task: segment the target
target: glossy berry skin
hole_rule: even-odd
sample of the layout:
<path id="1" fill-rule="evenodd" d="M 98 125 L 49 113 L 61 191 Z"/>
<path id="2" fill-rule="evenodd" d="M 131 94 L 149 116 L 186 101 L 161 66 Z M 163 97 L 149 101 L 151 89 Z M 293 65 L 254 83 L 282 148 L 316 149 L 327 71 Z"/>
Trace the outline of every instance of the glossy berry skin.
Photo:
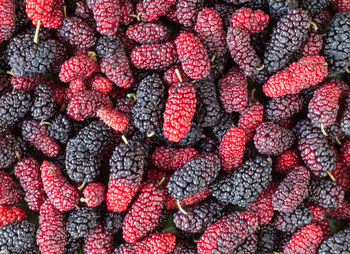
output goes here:
<path id="1" fill-rule="evenodd" d="M 164 113 L 163 132 L 164 136 L 168 138 L 168 140 L 174 142 L 178 142 L 190 131 L 192 118 L 195 112 L 197 102 L 195 89 L 192 84 L 183 83 L 179 83 L 178 85 L 169 88 L 169 94 Z"/>
<path id="2" fill-rule="evenodd" d="M 44 202 L 46 197 L 41 179 L 40 170 L 40 165 L 35 159 L 31 158 L 27 158 L 18 162 L 15 167 L 15 176 L 20 180 L 21 185 L 25 192 L 25 200 L 27 203 L 29 208 L 33 211 L 39 211 L 40 207 Z"/>
<path id="3" fill-rule="evenodd" d="M 184 71 L 191 79 L 198 80 L 207 77 L 210 73 L 211 66 L 209 58 L 207 54 L 207 50 L 203 45 L 198 37 L 191 33 L 183 32 L 175 39 L 176 49 Z"/>
<path id="4" fill-rule="evenodd" d="M 152 181 L 144 184 L 141 188 L 138 196 L 132 205 L 130 209 L 124 218 L 123 227 L 123 238 L 128 242 L 133 243 L 140 239 L 146 234 L 154 229 L 157 225 L 164 205 L 166 194 L 164 186 L 158 186 L 158 182 Z"/>
<path id="5" fill-rule="evenodd" d="M 292 64 L 286 70 L 278 72 L 274 75 L 270 77 L 268 81 L 263 86 L 263 91 L 267 97 L 279 97 L 288 94 L 297 94 L 302 90 L 308 88 L 317 84 L 321 82 L 328 74 L 328 69 L 324 57 L 318 55 L 316 56 L 303 57 L 299 61 Z"/>
<path id="6" fill-rule="evenodd" d="M 214 224 L 208 227 L 204 233 L 197 242 L 197 246 L 198 254 L 208 254 L 217 252 L 222 253 L 231 253 L 250 235 L 254 232 L 258 225 L 257 223 L 257 219 L 252 213 L 248 212 L 235 212 L 228 215 L 219 220 Z"/>
<path id="7" fill-rule="evenodd" d="M 313 224 L 309 224 L 300 230 L 291 238 L 289 242 L 288 241 L 284 247 L 283 252 L 283 253 L 288 254 L 315 254 L 317 251 L 318 246 L 319 246 L 323 239 L 323 234 L 322 229 L 320 226 Z"/>
<path id="8" fill-rule="evenodd" d="M 83 191 L 84 201 L 88 207 L 96 207 L 102 203 L 105 199 L 105 195 L 106 189 L 103 183 L 89 183 L 84 189 Z"/>
<path id="9" fill-rule="evenodd" d="M 177 62 L 177 55 L 174 43 L 170 42 L 163 43 L 144 44 L 136 47 L 132 50 L 130 58 L 131 62 L 135 67 L 139 69 L 152 70 L 163 70 L 170 67 L 172 65 Z"/>
<path id="10" fill-rule="evenodd" d="M 128 125 L 129 119 L 128 121 L 128 116 L 125 115 L 116 110 L 111 109 L 102 107 L 103 108 L 98 109 L 96 114 L 106 125 L 110 127 L 116 131 L 120 131 L 121 132 L 125 130 Z"/>
<path id="11" fill-rule="evenodd" d="M 16 20 L 15 11 L 15 1 L 11 0 L 1 0 L 0 5 L 2 10 L 0 16 L 0 43 L 5 40 L 9 40 L 11 37 L 15 29 L 15 18 Z"/>
<path id="12" fill-rule="evenodd" d="M 36 241 L 41 253 L 46 254 L 56 253 L 59 254 L 64 254 L 65 247 L 68 234 L 65 227 L 65 221 L 64 214 L 57 210 L 53 204 L 51 204 L 49 199 L 47 199 L 44 204 L 40 208 L 39 223 L 39 227 L 37 231 L 36 237 Z"/>
<path id="13" fill-rule="evenodd" d="M 166 27 L 160 24 L 156 23 L 146 23 L 140 22 L 129 26 L 126 32 L 126 35 L 131 39 L 141 44 L 145 44 L 158 43 L 162 42 L 166 39 L 168 35 L 168 31 Z"/>
<path id="14" fill-rule="evenodd" d="M 0 227 L 1 227 L 6 224 L 15 221 L 20 221 L 27 220 L 27 215 L 25 210 L 19 207 L 15 206 L 10 206 L 0 205 Z"/>
<path id="15" fill-rule="evenodd" d="M 245 148 L 246 140 L 246 135 L 243 129 L 233 126 L 226 132 L 220 143 L 218 154 L 220 158 L 222 167 L 223 170 L 228 171 L 232 170 L 238 167 L 243 161 L 244 152 Z"/>
<path id="16" fill-rule="evenodd" d="M 43 152 L 46 156 L 50 157 L 54 157 L 56 156 L 60 153 L 60 149 L 59 145 L 55 139 L 49 136 L 47 130 L 47 126 L 45 125 L 41 125 L 39 121 L 33 120 L 26 120 L 23 122 L 22 129 L 22 135 L 24 140 L 34 145 L 38 150 Z"/>
<path id="17" fill-rule="evenodd" d="M 347 243 L 350 236 L 350 229 L 348 228 L 347 228 L 343 230 L 324 240 L 321 244 L 318 251 L 319 254 L 325 254 L 327 253 L 332 254 L 341 253 L 345 253 L 350 251 L 350 247 Z"/>
<path id="18" fill-rule="evenodd" d="M 49 198 L 51 202 L 59 211 L 64 212 L 68 211 L 73 209 L 75 205 L 79 202 L 79 193 L 77 189 L 72 185 L 62 176 L 61 171 L 58 166 L 53 163 L 48 161 L 44 161 L 40 168 L 42 181 L 44 189 Z"/>
<path id="19" fill-rule="evenodd" d="M 96 27 L 97 31 L 103 35 L 112 36 L 117 32 L 119 26 L 120 20 L 120 0 L 96 0 L 94 5 L 92 9 L 95 21 L 96 21 Z"/>
<path id="20" fill-rule="evenodd" d="M 85 238 L 84 245 L 84 253 L 89 254 L 96 254 L 101 253 L 99 254 L 107 253 L 111 253 L 113 249 L 113 238 L 111 234 L 107 231 L 103 229 L 103 228 L 99 223 L 95 228 L 94 232 L 89 237 Z"/>
<path id="21" fill-rule="evenodd" d="M 198 13 L 197 22 L 194 28 L 198 36 L 206 48 L 207 48 L 208 52 L 216 56 L 216 57 L 224 55 L 227 51 L 226 44 L 226 37 L 225 32 L 223 28 L 223 24 L 220 16 L 217 12 L 209 8 L 205 8 Z"/>
<path id="22" fill-rule="evenodd" d="M 302 165 L 291 170 L 279 185 L 276 191 L 272 196 L 272 203 L 275 210 L 286 213 L 293 211 L 304 199 L 308 194 L 308 187 L 310 178 L 310 174 L 307 168 L 303 167 Z"/>
<path id="23" fill-rule="evenodd" d="M 279 122 L 287 119 L 291 117 L 297 113 L 302 109 L 303 105 L 303 100 L 299 95 L 295 94 L 290 94 L 288 95 L 283 96 L 276 98 L 274 98 L 269 101 L 268 102 L 265 107 L 265 118 L 269 121 L 275 122 Z"/>
<path id="24" fill-rule="evenodd" d="M 174 18 L 176 22 L 186 27 L 191 27 L 195 26 L 197 17 L 200 10 L 200 1 L 196 0 L 179 0 L 176 5 L 174 13 Z"/>
<path id="25" fill-rule="evenodd" d="M 317 127 L 328 127 L 336 122 L 337 115 L 339 107 L 338 102 L 340 98 L 341 92 L 340 88 L 334 83 L 326 83 L 319 88 L 315 91 L 313 97 L 310 101 L 308 107 L 308 117 L 313 125 Z"/>
<path id="26" fill-rule="evenodd" d="M 293 232 L 298 229 L 312 222 L 313 216 L 313 215 L 310 209 L 307 208 L 302 204 L 299 206 L 291 212 L 289 213 L 277 213 L 276 217 L 274 219 L 274 223 L 277 229 L 284 232 Z"/>
<path id="27" fill-rule="evenodd" d="M 67 60 L 62 64 L 61 69 L 59 75 L 61 81 L 64 82 L 69 82 L 79 78 L 83 79 L 91 76 L 93 72 L 97 71 L 98 67 L 95 61 L 91 59 L 91 58 L 84 54 L 79 54 L 81 55 L 74 56 Z"/>

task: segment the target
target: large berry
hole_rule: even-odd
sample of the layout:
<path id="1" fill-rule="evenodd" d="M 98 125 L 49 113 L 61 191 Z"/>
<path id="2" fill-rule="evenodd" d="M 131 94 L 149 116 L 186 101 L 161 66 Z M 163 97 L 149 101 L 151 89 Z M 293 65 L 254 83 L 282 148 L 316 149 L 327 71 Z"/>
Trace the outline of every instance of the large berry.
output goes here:
<path id="1" fill-rule="evenodd" d="M 269 15 L 265 14 L 262 10 L 257 10 L 253 11 L 252 9 L 244 7 L 242 7 L 234 12 L 230 19 L 230 22 L 233 27 L 237 27 L 243 29 L 245 29 L 251 34 L 262 32 L 269 22 Z"/>
<path id="2" fill-rule="evenodd" d="M 47 126 L 48 125 L 41 124 L 41 122 L 34 120 L 25 120 L 22 125 L 22 135 L 24 140 L 34 145 L 36 149 L 43 152 L 46 156 L 50 157 L 54 157 L 58 155 L 60 153 L 60 149 L 59 145 L 56 140 L 48 135 Z"/>
<path id="3" fill-rule="evenodd" d="M 226 216 L 219 220 L 214 224 L 208 227 L 205 232 L 198 241 L 197 244 L 198 253 L 202 254 L 219 253 L 232 253 L 239 245 L 243 243 L 245 239 L 253 233 L 256 229 L 258 225 L 257 223 L 257 219 L 252 213 L 246 212 L 235 212 L 231 214 Z"/>
<path id="4" fill-rule="evenodd" d="M 123 238 L 128 242 L 133 243 L 141 238 L 146 234 L 154 229 L 157 225 L 163 208 L 166 195 L 165 188 L 162 186 L 158 186 L 158 182 L 154 181 L 146 182 L 140 189 L 139 195 L 136 199 L 128 212 L 124 218 L 123 227 Z"/>
<path id="5" fill-rule="evenodd" d="M 198 36 L 203 43 L 206 48 L 207 48 L 208 52 L 216 56 L 216 57 L 224 55 L 227 51 L 226 42 L 226 37 L 221 18 L 217 12 L 209 8 L 205 8 L 198 13 L 197 22 L 194 28 Z"/>
<path id="6" fill-rule="evenodd" d="M 198 37 L 191 33 L 183 32 L 175 40 L 176 49 L 184 71 L 189 77 L 195 80 L 199 80 L 206 77 L 210 74 L 211 64 L 206 49 L 203 45 Z"/>
<path id="7" fill-rule="evenodd" d="M 20 180 L 21 185 L 25 192 L 25 201 L 27 202 L 29 209 L 35 211 L 39 211 L 40 207 L 44 202 L 46 197 L 41 179 L 40 166 L 36 160 L 32 158 L 27 158 L 18 162 L 15 167 L 15 176 Z"/>
<path id="8" fill-rule="evenodd" d="M 325 137 L 320 128 L 312 126 L 310 122 L 306 121 L 302 121 L 304 122 L 299 122 L 298 149 L 300 151 L 300 155 L 304 162 L 313 174 L 318 177 L 324 177 L 335 168 L 335 159 L 334 152 L 328 142 L 327 137 Z"/>
<path id="9" fill-rule="evenodd" d="M 223 108 L 227 113 L 238 112 L 242 112 L 247 107 L 248 103 L 248 92 L 247 90 L 248 84 L 244 75 L 240 70 L 236 68 L 232 68 L 229 72 L 227 72 L 225 76 L 220 79 L 218 84 L 220 100 L 222 104 Z"/>
<path id="10" fill-rule="evenodd" d="M 323 239 L 323 232 L 321 227 L 315 224 L 309 224 L 301 229 L 295 234 L 293 236 L 286 244 L 283 249 L 283 253 L 288 254 L 315 254 L 317 250 L 318 246 L 319 246 Z"/>
<path id="11" fill-rule="evenodd" d="M 221 161 L 222 169 L 228 171 L 238 167 L 243 161 L 244 152 L 245 148 L 246 140 L 246 135 L 244 130 L 238 127 L 232 126 L 225 134 L 222 139 L 220 143 L 218 154 Z"/>
<path id="12" fill-rule="evenodd" d="M 126 210 L 129 204 L 138 190 L 142 179 L 144 168 L 145 159 L 141 149 L 138 145 L 134 144 L 122 144 L 116 147 L 110 160 L 111 172 L 109 180 L 107 193 L 106 198 L 107 207 L 109 211 L 117 212 L 121 212 Z"/>
<path id="13" fill-rule="evenodd" d="M 96 27 L 97 31 L 103 35 L 112 36 L 117 32 L 119 25 L 121 17 L 119 16 L 121 15 L 120 8 L 120 0 L 95 0 L 92 9 L 93 13 L 96 23 Z"/>
<path id="14" fill-rule="evenodd" d="M 100 121 L 93 121 L 88 125 L 79 131 L 75 137 L 69 140 L 66 147 L 65 164 L 68 175 L 70 179 L 76 182 L 82 183 L 84 182 L 88 183 L 94 181 L 100 173 L 100 169 L 99 169 L 101 161 L 100 157 L 103 151 L 104 147 L 108 144 L 111 134 L 111 130 Z"/>
<path id="15" fill-rule="evenodd" d="M 61 67 L 59 75 L 61 81 L 64 82 L 69 82 L 79 78 L 84 79 L 82 78 L 87 78 L 91 76 L 93 72 L 97 71 L 98 67 L 95 61 L 91 59 L 91 58 L 84 54 L 81 54 L 74 56 L 64 62 Z"/>
<path id="16" fill-rule="evenodd" d="M 285 70 L 277 72 L 275 75 L 271 76 L 267 82 L 263 86 L 263 91 L 267 97 L 279 97 L 288 94 L 297 94 L 302 90 L 316 85 L 322 81 L 328 74 L 328 69 L 324 57 L 317 55 L 315 56 L 302 57 L 299 61 L 292 64 Z"/>
<path id="17" fill-rule="evenodd" d="M 268 44 L 264 56 L 264 64 L 266 69 L 268 73 L 275 73 L 280 70 L 285 68 L 290 62 L 291 58 L 300 48 L 302 44 L 307 38 L 308 32 L 311 25 L 309 22 L 310 18 L 307 14 L 305 10 L 299 9 L 290 11 L 278 21 L 278 22 L 272 33 L 270 42 Z"/>
<path id="18" fill-rule="evenodd" d="M 244 162 L 238 169 L 234 170 L 232 174 L 223 177 L 214 182 L 210 187 L 210 191 L 214 197 L 223 202 L 241 206 L 244 207 L 251 203 L 257 199 L 260 193 L 267 188 L 272 179 L 272 167 L 269 161 L 265 158 L 261 157 L 257 157 L 255 160 L 251 159 Z"/>
<path id="19" fill-rule="evenodd" d="M 169 95 L 164 114 L 163 132 L 164 136 L 168 138 L 169 141 L 178 142 L 190 131 L 192 118 L 195 112 L 197 102 L 195 88 L 190 84 L 184 83 L 180 83 L 177 85 L 169 88 Z"/>
<path id="20" fill-rule="evenodd" d="M 59 31 L 60 36 L 68 43 L 77 48 L 81 50 L 88 50 L 94 47 L 94 46 L 96 42 L 96 38 L 93 29 L 82 19 L 78 17 L 67 17 L 63 22 L 63 24 Z"/>
<path id="21" fill-rule="evenodd" d="M 308 107 L 308 117 L 313 125 L 319 127 L 328 127 L 336 122 L 337 115 L 339 107 L 338 103 L 341 93 L 340 88 L 334 83 L 326 83 L 317 89 L 314 93 L 313 97 L 310 101 Z"/>
<path id="22" fill-rule="evenodd" d="M 201 127 L 212 127 L 218 124 L 221 116 L 221 109 L 217 92 L 214 80 L 210 78 L 203 79 L 195 83 L 197 101 L 196 115 L 198 115 L 199 120 Z"/>
<path id="23" fill-rule="evenodd" d="M 308 194 L 308 187 L 310 179 L 310 174 L 307 168 L 303 167 L 302 165 L 291 170 L 279 185 L 276 191 L 272 196 L 272 201 L 273 207 L 277 210 L 281 212 L 288 213 L 294 210 L 304 199 Z"/>
<path id="24" fill-rule="evenodd" d="M 256 70 L 263 68 L 261 61 L 253 47 L 250 42 L 250 35 L 248 31 L 244 29 L 237 27 L 233 27 L 231 26 L 228 30 L 226 39 L 229 50 L 233 59 L 239 66 L 242 70 L 246 76 L 252 76 Z"/>
<path id="25" fill-rule="evenodd" d="M 66 242 L 68 234 L 66 230 L 64 214 L 57 210 L 53 204 L 51 204 L 49 199 L 47 199 L 44 204 L 40 208 L 39 223 L 39 227 L 37 231 L 36 238 L 36 242 L 39 247 L 42 254 L 51 254 L 54 249 L 56 253 L 63 254 L 65 249 Z"/>
<path id="26" fill-rule="evenodd" d="M 174 43 L 170 42 L 164 42 L 166 43 L 161 43 L 145 44 L 135 47 L 132 51 L 130 58 L 132 63 L 135 67 L 139 69 L 154 70 L 164 70 L 172 65 L 177 62 L 177 55 Z"/>
<path id="27" fill-rule="evenodd" d="M 216 154 L 207 153 L 198 155 L 185 164 L 182 168 L 174 172 L 169 181 L 167 185 L 168 191 L 170 195 L 174 198 L 178 200 L 182 200 L 188 197 L 207 189 L 209 185 L 213 182 L 218 175 L 221 168 L 220 165 L 220 161 Z"/>
<path id="28" fill-rule="evenodd" d="M 155 133 L 161 131 L 163 120 L 163 113 L 165 106 L 164 94 L 165 90 L 165 86 L 159 76 L 155 74 L 145 77 L 138 86 L 136 97 L 137 97 L 136 105 L 133 107 L 132 112 L 135 126 L 143 133 L 144 133 L 148 136 L 152 136 Z"/>
<path id="29" fill-rule="evenodd" d="M 256 133 L 254 136 L 254 142 L 255 146 L 260 153 L 268 155 L 278 155 L 288 149 L 293 145 L 294 141 L 294 136 L 292 131 L 285 128 L 279 126 L 271 122 L 264 122 L 256 129 Z"/>
<path id="30" fill-rule="evenodd" d="M 162 42 L 166 39 L 168 35 L 168 31 L 166 26 L 156 23 L 145 23 L 142 22 L 129 26 L 126 32 L 126 35 L 131 39 L 132 39 L 141 44 L 145 44 L 158 43 Z"/>
<path id="31" fill-rule="evenodd" d="M 53 163 L 45 160 L 42 164 L 40 168 L 42 181 L 44 189 L 50 201 L 59 211 L 63 212 L 71 210 L 76 206 L 79 201 L 79 193 L 77 188 L 70 184 L 66 178 L 62 176 L 60 168 Z"/>

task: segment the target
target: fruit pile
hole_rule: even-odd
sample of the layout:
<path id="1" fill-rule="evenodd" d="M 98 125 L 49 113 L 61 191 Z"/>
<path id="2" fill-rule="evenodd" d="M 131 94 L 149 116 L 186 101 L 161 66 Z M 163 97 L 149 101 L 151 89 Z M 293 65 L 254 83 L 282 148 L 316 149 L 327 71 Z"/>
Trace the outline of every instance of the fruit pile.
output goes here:
<path id="1" fill-rule="evenodd" d="M 350 0 L 24 0 L 0 0 L 0 254 L 9 254 L 256 254 L 341 254 L 350 252 Z"/>

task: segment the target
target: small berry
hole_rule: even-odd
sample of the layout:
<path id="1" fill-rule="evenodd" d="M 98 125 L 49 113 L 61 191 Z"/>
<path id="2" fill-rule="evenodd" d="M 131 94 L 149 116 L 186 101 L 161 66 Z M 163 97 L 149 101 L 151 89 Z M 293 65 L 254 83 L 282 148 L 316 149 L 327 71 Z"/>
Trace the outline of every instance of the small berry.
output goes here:
<path id="1" fill-rule="evenodd" d="M 93 1 L 95 2 L 92 8 L 93 13 L 96 23 L 96 27 L 97 31 L 103 35 L 112 36 L 117 32 L 119 25 L 121 17 L 120 6 L 120 0 L 97 0 Z"/>
<path id="2" fill-rule="evenodd" d="M 128 124 L 128 116 L 125 115 L 116 110 L 111 109 L 102 107 L 97 110 L 96 116 L 100 118 L 106 125 L 110 127 L 116 131 L 120 131 L 121 132 L 125 130 Z"/>
<path id="3" fill-rule="evenodd" d="M 83 198 L 79 200 L 85 202 L 88 207 L 92 207 L 93 208 L 99 206 L 105 199 L 105 195 L 106 189 L 104 184 L 100 183 L 90 183 L 84 188 L 83 193 L 84 198 Z"/>
<path id="4" fill-rule="evenodd" d="M 237 27 L 243 29 L 245 29 L 251 34 L 262 32 L 269 22 L 269 16 L 259 9 L 254 11 L 250 8 L 242 7 L 234 12 L 230 18 L 230 22 L 233 27 Z"/>

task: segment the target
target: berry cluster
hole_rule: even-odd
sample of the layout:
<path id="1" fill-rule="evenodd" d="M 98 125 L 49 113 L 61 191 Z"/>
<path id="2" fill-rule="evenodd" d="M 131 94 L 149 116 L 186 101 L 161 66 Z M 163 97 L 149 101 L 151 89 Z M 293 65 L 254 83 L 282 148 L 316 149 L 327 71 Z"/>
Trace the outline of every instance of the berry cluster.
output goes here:
<path id="1" fill-rule="evenodd" d="M 0 254 L 231 254 L 235 253 L 288 254 L 350 254 L 350 0 L 342 0 L 24 0 L 0 0 Z"/>

